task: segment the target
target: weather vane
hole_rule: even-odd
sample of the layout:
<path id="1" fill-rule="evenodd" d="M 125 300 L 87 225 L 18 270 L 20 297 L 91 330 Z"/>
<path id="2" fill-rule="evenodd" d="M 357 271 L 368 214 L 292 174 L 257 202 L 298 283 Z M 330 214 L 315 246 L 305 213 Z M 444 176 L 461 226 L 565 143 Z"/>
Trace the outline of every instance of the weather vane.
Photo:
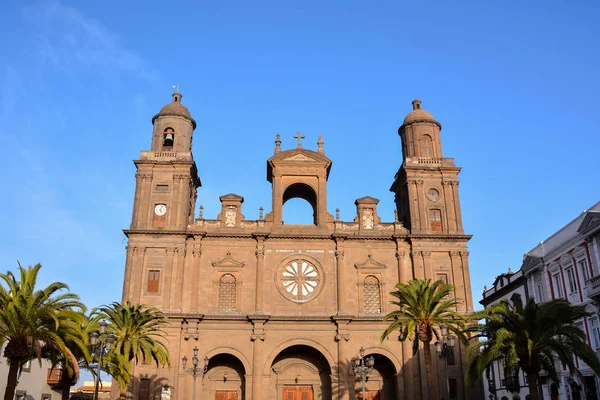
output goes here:
<path id="1" fill-rule="evenodd" d="M 176 90 L 176 92 L 179 92 L 180 88 L 180 84 L 179 81 L 176 85 L 172 85 L 172 88 Z"/>

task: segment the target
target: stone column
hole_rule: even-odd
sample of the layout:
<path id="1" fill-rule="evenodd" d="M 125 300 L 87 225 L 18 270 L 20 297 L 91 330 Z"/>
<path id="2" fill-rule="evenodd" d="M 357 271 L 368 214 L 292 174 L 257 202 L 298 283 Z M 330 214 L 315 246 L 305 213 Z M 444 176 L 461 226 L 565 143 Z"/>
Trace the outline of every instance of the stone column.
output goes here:
<path id="1" fill-rule="evenodd" d="M 143 176 L 142 193 L 146 194 L 146 196 L 139 196 L 146 201 L 140 201 L 139 217 L 138 224 L 138 229 L 144 229 L 152 225 L 152 220 L 153 210 L 151 210 L 151 194 L 152 174 L 144 174 Z"/>
<path id="2" fill-rule="evenodd" d="M 397 260 L 398 278 L 398 282 L 405 283 L 406 283 L 407 279 L 407 275 L 405 271 L 404 264 L 404 262 L 405 252 L 398 249 L 398 241 L 396 241 L 396 246 L 397 248 L 395 253 Z"/>
<path id="3" fill-rule="evenodd" d="M 337 311 L 338 315 L 343 314 L 344 312 L 345 297 L 344 272 L 344 251 L 340 249 L 342 241 L 338 241 L 337 245 L 337 249 L 335 252 L 336 263 L 337 283 Z"/>
<path id="4" fill-rule="evenodd" d="M 465 296 L 466 312 L 473 312 L 473 306 L 471 294 L 470 283 L 470 275 L 468 262 L 468 258 L 469 252 L 467 251 L 460 251 L 459 253 L 461 258 L 462 270 L 464 278 L 465 288 Z"/>
<path id="5" fill-rule="evenodd" d="M 460 234 L 464 232 L 462 224 L 461 210 L 458 189 L 459 183 L 456 179 L 456 181 L 451 181 L 452 188 L 454 197 L 454 209 L 456 217 L 457 230 Z"/>
<path id="6" fill-rule="evenodd" d="M 143 271 L 144 273 L 144 257 L 146 250 L 145 248 L 136 248 L 132 269 L 132 273 L 135 277 L 133 298 L 133 302 L 139 304 L 141 295 L 144 290 L 143 284 L 144 280 Z"/>
<path id="7" fill-rule="evenodd" d="M 419 361 L 417 356 L 412 354 L 412 341 L 406 339 L 402 344 L 402 360 L 403 366 L 401 372 L 403 376 L 404 386 L 404 395 L 401 394 L 400 399 L 420 399 L 420 394 L 419 365 Z"/>
<path id="8" fill-rule="evenodd" d="M 170 309 L 172 288 L 172 283 L 174 264 L 174 258 L 175 248 L 166 248 L 165 264 L 164 273 L 164 293 L 162 307 L 164 309 Z"/>
<path id="9" fill-rule="evenodd" d="M 460 258 L 460 252 L 456 251 L 450 251 L 449 253 L 450 255 L 451 265 L 453 276 L 453 280 L 455 287 L 456 297 L 461 299 L 461 308 L 457 311 L 466 311 L 466 297 L 467 297 L 465 289 L 466 282 L 464 281 L 465 277 L 464 277 L 462 261 Z"/>
<path id="10" fill-rule="evenodd" d="M 410 215 L 411 225 L 411 232 L 420 232 L 421 230 L 420 207 L 417 194 L 416 187 L 416 179 L 407 179 L 406 183 L 408 187 L 409 199 L 408 210 Z"/>
<path id="11" fill-rule="evenodd" d="M 262 385 L 263 377 L 263 343 L 266 338 L 266 335 L 264 331 L 264 325 L 268 319 L 258 318 L 260 319 L 252 319 L 253 327 L 253 332 L 250 339 L 253 341 L 253 350 L 252 373 L 252 396 L 250 400 L 257 400 L 266 399 L 263 395 Z"/>
<path id="12" fill-rule="evenodd" d="M 433 280 L 436 280 L 431 267 L 431 252 L 429 251 L 424 251 L 422 252 L 423 260 L 423 266 L 424 276 L 425 278 L 429 278 Z"/>
<path id="13" fill-rule="evenodd" d="M 457 230 L 455 210 L 454 199 L 454 195 L 451 186 L 451 182 L 447 181 L 443 181 L 442 184 L 444 200 L 445 207 L 446 211 L 447 223 L 445 227 L 449 233 L 453 233 Z"/>
<path id="14" fill-rule="evenodd" d="M 175 252 L 173 280 L 173 288 L 174 294 L 172 297 L 172 310 L 181 311 L 182 307 L 182 296 L 184 287 L 185 265 L 185 261 L 187 252 L 185 248 L 176 248 Z"/>
<path id="15" fill-rule="evenodd" d="M 264 237 L 257 237 L 257 243 L 255 252 L 256 258 L 256 265 L 255 306 L 255 312 L 259 314 L 263 312 L 263 308 L 264 304 L 263 300 L 264 292 L 263 294 L 264 272 L 264 258 L 265 254 L 264 243 Z"/>
<path id="16" fill-rule="evenodd" d="M 282 222 L 282 218 L 283 196 L 281 184 L 281 175 L 273 175 L 273 197 L 272 201 L 273 207 L 272 211 L 273 217 L 273 222 L 275 226 L 279 226 Z"/>
<path id="17" fill-rule="evenodd" d="M 424 181 L 421 179 L 416 180 L 417 191 L 416 203 L 418 204 L 419 210 L 420 222 L 421 220 L 420 227 L 421 231 L 427 231 L 430 229 L 429 225 L 429 221 L 426 208 L 424 205 L 425 194 L 424 185 Z"/>
<path id="18" fill-rule="evenodd" d="M 411 253 L 413 261 L 413 269 L 414 279 L 423 279 L 425 278 L 422 259 L 422 252 L 413 250 Z"/>
<path id="19" fill-rule="evenodd" d="M 136 251 L 136 247 L 128 246 L 126 248 L 126 263 L 125 267 L 123 288 L 122 297 L 122 302 L 129 300 L 130 290 L 132 282 L 131 283 L 132 267 L 133 258 Z"/>
<path id="20" fill-rule="evenodd" d="M 198 299 L 199 283 L 202 278 L 201 264 L 202 248 L 201 237 L 195 245 L 193 252 L 192 270 L 190 275 L 191 281 L 192 279 L 191 292 L 190 309 L 198 312 Z"/>
<path id="21" fill-rule="evenodd" d="M 350 358 L 348 354 L 348 342 L 350 339 L 350 334 L 345 329 L 341 329 L 338 324 L 338 333 L 335 338 L 338 345 L 338 370 L 336 375 L 333 376 L 337 379 L 337 398 L 336 396 L 334 384 L 334 392 L 332 393 L 332 397 L 340 400 L 348 400 L 352 398 L 350 393 L 354 388 L 349 386 L 349 370 L 351 367 L 350 362 Z M 337 324 L 350 322 L 348 321 L 339 321 Z"/>
<path id="22" fill-rule="evenodd" d="M 132 221 L 131 228 L 136 229 L 138 226 L 139 222 L 140 208 L 141 210 L 140 200 L 142 185 L 144 181 L 144 175 L 137 172 L 135 176 L 136 180 L 136 186 L 134 198 L 134 206 L 132 216 Z"/>

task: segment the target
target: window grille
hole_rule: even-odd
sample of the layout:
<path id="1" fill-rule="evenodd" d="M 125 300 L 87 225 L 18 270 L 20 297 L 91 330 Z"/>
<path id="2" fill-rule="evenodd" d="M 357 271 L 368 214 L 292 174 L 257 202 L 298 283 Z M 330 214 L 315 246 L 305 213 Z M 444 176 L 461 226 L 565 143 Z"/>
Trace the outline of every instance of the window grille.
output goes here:
<path id="1" fill-rule="evenodd" d="M 229 313 L 236 311 L 236 280 L 234 276 L 230 274 L 225 274 L 219 279 L 218 312 Z"/>

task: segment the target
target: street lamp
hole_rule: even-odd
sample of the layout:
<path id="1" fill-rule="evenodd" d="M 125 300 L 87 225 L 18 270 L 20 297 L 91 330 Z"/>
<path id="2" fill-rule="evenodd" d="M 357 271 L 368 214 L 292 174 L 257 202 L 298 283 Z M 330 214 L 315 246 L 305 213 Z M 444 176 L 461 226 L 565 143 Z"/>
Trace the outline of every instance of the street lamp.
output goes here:
<path id="1" fill-rule="evenodd" d="M 449 391 L 448 368 L 448 359 L 454 355 L 453 349 L 455 344 L 455 340 L 454 336 L 448 334 L 448 330 L 445 324 L 440 325 L 440 329 L 442 337 L 442 342 L 436 341 L 435 345 L 436 351 L 440 360 L 444 360 L 445 364 L 444 366 L 446 385 L 447 393 L 448 398 L 449 396 Z"/>
<path id="2" fill-rule="evenodd" d="M 103 320 L 100 324 L 99 332 L 92 332 L 90 335 L 90 342 L 93 348 L 92 350 L 92 354 L 97 354 L 98 358 L 97 371 L 95 382 L 94 400 L 98 400 L 98 396 L 100 377 L 102 360 L 104 353 L 109 352 L 116 337 L 112 334 L 106 334 L 106 329 L 108 324 Z M 99 341 L 99 346 L 97 349 L 96 347 Z"/>
<path id="3" fill-rule="evenodd" d="M 205 356 L 204 363 L 202 368 L 199 367 L 198 349 L 196 345 L 193 350 L 192 364 L 192 368 L 186 369 L 188 359 L 186 355 L 182 359 L 182 364 L 184 372 L 191 374 L 193 377 L 193 395 L 192 400 L 196 400 L 196 379 L 198 375 L 202 375 L 206 374 L 207 370 L 208 370 L 209 358 Z"/>
<path id="4" fill-rule="evenodd" d="M 375 361 L 373 356 L 369 356 L 368 358 L 364 359 L 364 350 L 361 346 L 360 351 L 360 357 L 352 357 L 351 361 L 354 374 L 360 376 L 362 383 L 362 398 L 365 399 L 366 397 L 365 386 L 365 382 L 373 370 Z"/>

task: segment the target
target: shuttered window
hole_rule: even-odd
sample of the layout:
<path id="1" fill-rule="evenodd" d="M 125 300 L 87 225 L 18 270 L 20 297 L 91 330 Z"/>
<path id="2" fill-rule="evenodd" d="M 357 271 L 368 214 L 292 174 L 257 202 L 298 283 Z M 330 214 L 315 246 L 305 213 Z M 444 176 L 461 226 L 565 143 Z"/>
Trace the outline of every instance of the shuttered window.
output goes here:
<path id="1" fill-rule="evenodd" d="M 219 281 L 218 304 L 218 311 L 223 313 L 236 312 L 236 281 L 235 277 L 231 274 L 225 274 L 221 276 Z"/>
<path id="2" fill-rule="evenodd" d="M 430 228 L 432 231 L 441 232 L 442 230 L 441 211 L 438 209 L 431 209 L 430 211 L 429 209 Z"/>
<path id="3" fill-rule="evenodd" d="M 147 293 L 152 294 L 157 294 L 159 293 L 160 271 L 158 270 L 151 270 L 148 272 Z"/>
<path id="4" fill-rule="evenodd" d="M 380 281 L 373 275 L 370 275 L 364 278 L 364 313 L 371 314 L 377 314 L 381 313 Z"/>

